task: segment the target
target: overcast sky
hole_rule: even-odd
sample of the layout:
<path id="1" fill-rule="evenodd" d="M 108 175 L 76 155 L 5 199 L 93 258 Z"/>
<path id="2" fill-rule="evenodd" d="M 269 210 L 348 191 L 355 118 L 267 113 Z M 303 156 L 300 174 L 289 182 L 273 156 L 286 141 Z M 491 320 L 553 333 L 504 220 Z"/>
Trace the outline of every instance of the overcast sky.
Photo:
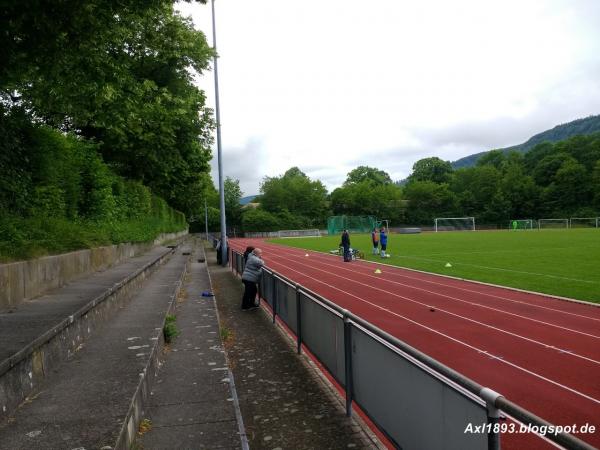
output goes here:
<path id="1" fill-rule="evenodd" d="M 473 153 L 522 143 L 533 135 L 564 122 L 600 113 L 600 0 L 367 0 L 215 0 L 224 174 L 238 179 L 245 196 L 259 193 L 259 185 L 264 176 L 278 176 L 295 165 L 313 179 L 320 179 L 330 191 L 343 183 L 348 172 L 361 164 L 387 171 L 394 181 L 408 177 L 415 161 L 432 155 L 451 161 Z M 210 5 L 180 3 L 181 14 L 190 16 L 212 44 Z M 209 98 L 209 107 L 214 105 L 213 73 L 209 72 L 198 82 Z M 213 161 L 213 178 L 218 184 L 216 146 Z"/>

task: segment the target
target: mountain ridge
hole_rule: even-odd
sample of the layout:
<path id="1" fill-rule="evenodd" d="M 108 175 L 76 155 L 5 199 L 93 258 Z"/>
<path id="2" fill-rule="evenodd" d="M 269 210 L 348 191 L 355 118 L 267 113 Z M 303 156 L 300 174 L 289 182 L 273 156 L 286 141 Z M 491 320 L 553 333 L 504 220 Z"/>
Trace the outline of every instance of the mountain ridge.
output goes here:
<path id="1" fill-rule="evenodd" d="M 550 129 L 537 134 L 533 136 L 523 143 L 505 148 L 493 149 L 469 155 L 459 159 L 451 163 L 454 169 L 465 168 L 474 166 L 479 158 L 493 150 L 499 150 L 506 154 L 512 151 L 516 151 L 524 154 L 536 145 L 546 141 L 554 143 L 571 137 L 577 135 L 588 135 L 596 132 L 600 132 L 600 115 L 592 115 L 587 117 L 574 120 L 570 122 L 558 125 Z"/>

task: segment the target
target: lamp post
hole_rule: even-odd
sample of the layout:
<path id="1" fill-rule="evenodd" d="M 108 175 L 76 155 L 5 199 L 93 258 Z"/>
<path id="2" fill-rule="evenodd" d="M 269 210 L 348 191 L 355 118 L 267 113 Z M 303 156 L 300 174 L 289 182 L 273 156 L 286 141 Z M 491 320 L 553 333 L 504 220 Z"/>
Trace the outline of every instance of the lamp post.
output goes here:
<path id="1" fill-rule="evenodd" d="M 212 16 L 212 23 L 213 45 L 214 54 L 213 58 L 214 70 L 215 98 L 215 109 L 217 136 L 217 146 L 218 168 L 219 183 L 220 205 L 220 218 L 221 244 L 220 248 L 222 265 L 227 266 L 227 244 L 226 223 L 225 208 L 224 183 L 222 162 L 221 139 L 220 112 L 219 101 L 218 76 L 218 69 L 216 37 L 215 12 L 214 0 L 211 0 Z M 206 0 L 201 2 L 206 4 Z"/>
<path id="2" fill-rule="evenodd" d="M 204 207 L 205 205 L 205 237 L 208 242 L 208 215 L 207 204 L 206 197 L 204 203 L 205 203 Z"/>

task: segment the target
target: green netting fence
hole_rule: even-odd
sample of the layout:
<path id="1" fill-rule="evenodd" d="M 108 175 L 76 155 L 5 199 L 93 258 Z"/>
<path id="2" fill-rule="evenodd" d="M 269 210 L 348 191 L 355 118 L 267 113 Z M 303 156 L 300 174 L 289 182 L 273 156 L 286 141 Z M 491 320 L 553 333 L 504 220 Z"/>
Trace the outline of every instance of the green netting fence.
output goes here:
<path id="1" fill-rule="evenodd" d="M 342 215 L 340 216 L 332 216 L 328 218 L 328 224 L 327 229 L 329 235 L 339 234 L 345 229 L 351 232 L 359 233 L 362 232 L 364 233 L 372 231 L 379 224 L 374 216 L 350 216 Z"/>

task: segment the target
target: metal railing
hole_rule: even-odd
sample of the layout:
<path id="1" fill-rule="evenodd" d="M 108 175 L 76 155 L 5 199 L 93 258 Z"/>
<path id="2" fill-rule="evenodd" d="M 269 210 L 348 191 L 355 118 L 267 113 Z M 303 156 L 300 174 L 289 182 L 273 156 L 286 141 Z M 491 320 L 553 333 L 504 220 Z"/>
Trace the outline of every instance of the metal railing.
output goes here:
<path id="1" fill-rule="evenodd" d="M 341 307 L 270 269 L 264 267 L 259 285 L 261 298 L 271 307 L 273 324 L 278 317 L 295 335 L 299 354 L 303 344 L 345 390 L 347 416 L 351 415 L 353 401 L 397 448 L 411 449 L 415 448 L 500 449 L 501 412 L 527 426 L 548 428 L 551 424 L 488 388 L 482 386 Z M 592 449 L 594 447 L 565 432 L 558 434 L 546 434 L 545 438 L 569 449 Z M 233 272 L 242 275 L 244 267 L 243 255 L 230 248 L 230 265 Z M 483 426 L 487 433 L 469 433 L 465 431 L 469 425 Z"/>

